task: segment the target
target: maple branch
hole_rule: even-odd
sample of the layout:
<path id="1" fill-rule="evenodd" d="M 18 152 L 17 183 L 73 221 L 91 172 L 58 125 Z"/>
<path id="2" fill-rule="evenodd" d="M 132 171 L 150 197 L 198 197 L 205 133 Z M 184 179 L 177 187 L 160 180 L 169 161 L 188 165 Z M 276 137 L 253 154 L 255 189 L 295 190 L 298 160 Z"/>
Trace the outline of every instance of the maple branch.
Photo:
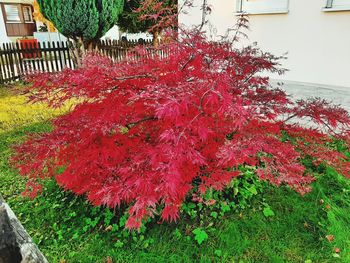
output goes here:
<path id="1" fill-rule="evenodd" d="M 286 119 L 282 121 L 285 123 L 290 120 L 296 117 L 297 117 L 298 113 L 294 113 L 296 114 L 293 114 Z"/>
<path id="2" fill-rule="evenodd" d="M 126 124 L 125 127 L 129 129 L 140 123 L 147 121 L 154 120 L 158 120 L 158 118 L 154 116 L 150 116 L 146 117 L 137 121 Z"/>
<path id="3" fill-rule="evenodd" d="M 222 95 L 218 92 L 216 91 L 212 88 L 210 89 L 203 93 L 203 94 L 200 100 L 200 105 L 199 107 L 201 111 L 204 114 L 205 113 L 203 107 L 203 103 L 205 96 L 211 92 L 212 92 L 217 95 L 220 99 L 223 99 Z"/>
<path id="4" fill-rule="evenodd" d="M 120 77 L 114 77 L 113 80 L 120 81 L 133 79 L 148 78 L 153 78 L 151 79 L 156 80 L 156 78 L 150 74 L 139 74 L 141 75 L 136 75 Z M 117 89 L 118 87 L 119 86 L 115 86 L 110 89 L 109 88 L 109 92 L 111 92 Z"/>
<path id="5" fill-rule="evenodd" d="M 200 32 L 205 24 L 206 23 L 207 5 L 207 0 L 203 0 L 202 7 L 202 20 L 200 25 L 198 29 L 198 32 Z M 190 62 L 194 60 L 193 59 L 197 56 L 194 53 L 195 49 L 194 51 L 195 47 L 192 45 L 191 44 L 193 52 L 190 57 L 186 62 L 181 68 L 181 71 L 185 69 Z"/>
<path id="6" fill-rule="evenodd" d="M 125 80 L 135 79 L 142 78 L 151 78 L 155 79 L 155 77 L 150 74 L 142 74 L 138 75 L 128 76 L 120 77 L 116 77 L 112 79 L 115 80 L 120 81 Z"/>
<path id="7" fill-rule="evenodd" d="M 233 43 L 238 42 L 239 38 L 238 35 L 248 36 L 242 32 L 241 29 L 244 28 L 248 29 L 247 23 L 246 14 L 241 14 L 238 19 L 236 23 L 234 31 L 235 31 L 234 37 L 232 38 L 231 45 L 233 45 Z"/>
<path id="8" fill-rule="evenodd" d="M 204 115 L 204 112 L 201 112 L 195 116 L 181 132 L 176 143 L 176 145 L 178 145 L 180 141 L 180 140 L 184 134 L 185 132 L 189 127 L 190 126 L 194 123 L 194 121 L 200 117 L 202 115 Z"/>
<path id="9" fill-rule="evenodd" d="M 337 136 L 338 135 L 340 135 L 340 133 L 338 133 L 327 123 L 323 120 L 322 119 L 320 120 L 322 124 L 324 124 L 329 131 L 331 133 L 332 133 Z"/>
<path id="10" fill-rule="evenodd" d="M 337 133 L 327 122 L 322 119 L 318 120 L 329 130 L 329 132 L 334 134 L 335 135 L 340 135 L 340 133 Z M 282 122 L 284 122 L 285 123 L 290 120 L 298 116 L 298 112 L 290 116 Z M 306 115 L 303 117 L 307 117 L 311 119 L 311 121 L 315 122 L 315 118 L 311 115 Z"/>
<path id="11" fill-rule="evenodd" d="M 203 0 L 202 7 L 202 20 L 198 31 L 201 31 L 206 22 L 207 6 L 207 0 Z"/>
<path id="12" fill-rule="evenodd" d="M 181 71 L 183 71 L 192 60 L 193 62 L 194 57 L 195 59 L 195 55 L 193 52 L 190 57 L 182 67 L 181 65 Z"/>

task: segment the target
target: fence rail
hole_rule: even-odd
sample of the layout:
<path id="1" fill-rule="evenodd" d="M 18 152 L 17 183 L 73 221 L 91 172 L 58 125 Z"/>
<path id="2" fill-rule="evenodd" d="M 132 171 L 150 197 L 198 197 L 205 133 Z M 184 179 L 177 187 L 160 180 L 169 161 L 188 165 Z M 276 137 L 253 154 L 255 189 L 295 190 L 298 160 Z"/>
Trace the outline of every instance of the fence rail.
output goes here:
<path id="1" fill-rule="evenodd" d="M 0 83 L 5 83 L 20 79 L 24 76 L 37 72 L 56 72 L 68 68 L 74 69 L 75 67 L 69 48 L 70 43 L 68 41 L 64 42 L 58 42 L 16 43 L 4 43 L 0 48 Z M 119 41 L 102 40 L 96 45 L 99 52 L 109 57 L 114 61 L 120 61 L 126 57 L 129 49 L 139 44 L 146 45 L 151 45 L 150 41 L 137 42 L 137 41 Z"/>

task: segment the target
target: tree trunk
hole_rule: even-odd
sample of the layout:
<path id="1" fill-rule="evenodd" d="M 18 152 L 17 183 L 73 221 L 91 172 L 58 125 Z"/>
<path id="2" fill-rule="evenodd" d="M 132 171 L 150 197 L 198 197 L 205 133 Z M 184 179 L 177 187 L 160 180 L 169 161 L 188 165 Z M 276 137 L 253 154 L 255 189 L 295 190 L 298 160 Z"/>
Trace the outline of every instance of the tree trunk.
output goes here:
<path id="1" fill-rule="evenodd" d="M 70 49 L 75 67 L 76 68 L 81 68 L 82 66 L 82 59 L 84 55 L 88 52 L 98 51 L 98 41 L 94 40 L 85 40 L 80 37 L 76 37 L 78 38 L 71 39 L 70 44 L 71 42 Z"/>
<path id="2" fill-rule="evenodd" d="M 88 41 L 87 41 L 84 43 L 85 49 L 88 53 L 89 52 L 98 51 L 98 40 L 90 40 Z"/>
<path id="3" fill-rule="evenodd" d="M 82 38 L 78 37 L 76 38 L 71 39 L 69 47 L 72 55 L 73 62 L 76 68 L 81 68 L 82 66 L 82 58 L 85 53 L 85 48 L 84 43 Z"/>
<path id="4" fill-rule="evenodd" d="M 87 46 L 86 49 L 89 53 L 90 52 L 94 50 L 94 43 L 92 42 L 86 43 Z"/>
<path id="5" fill-rule="evenodd" d="M 159 45 L 160 43 L 160 32 L 158 31 L 154 31 L 152 32 L 153 40 L 153 45 L 156 49 Z"/>

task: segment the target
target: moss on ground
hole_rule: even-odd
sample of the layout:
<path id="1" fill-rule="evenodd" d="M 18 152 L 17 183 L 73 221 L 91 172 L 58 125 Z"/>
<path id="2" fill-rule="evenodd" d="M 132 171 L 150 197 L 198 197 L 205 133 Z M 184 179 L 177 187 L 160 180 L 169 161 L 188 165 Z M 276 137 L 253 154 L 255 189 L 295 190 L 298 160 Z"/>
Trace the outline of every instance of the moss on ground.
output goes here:
<path id="1" fill-rule="evenodd" d="M 34 123 L 46 121 L 64 113 L 68 112 L 73 103 L 68 103 L 61 108 L 55 109 L 51 109 L 47 107 L 47 104 L 41 103 L 30 104 L 25 96 L 21 95 L 21 89 L 14 87 L 10 88 L 0 87 L 0 134 L 9 131 Z"/>

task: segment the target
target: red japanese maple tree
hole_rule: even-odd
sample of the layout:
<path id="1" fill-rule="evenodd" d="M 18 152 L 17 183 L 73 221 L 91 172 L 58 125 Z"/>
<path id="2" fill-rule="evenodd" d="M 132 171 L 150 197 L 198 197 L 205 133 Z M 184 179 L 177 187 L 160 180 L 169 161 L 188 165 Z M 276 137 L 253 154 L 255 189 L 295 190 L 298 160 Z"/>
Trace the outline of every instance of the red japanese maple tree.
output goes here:
<path id="1" fill-rule="evenodd" d="M 180 40 L 160 47 L 151 56 L 145 48 L 139 48 L 132 52 L 136 58 L 114 63 L 105 57 L 91 54 L 86 57 L 83 68 L 75 70 L 67 69 L 60 73 L 35 75 L 29 80 L 33 83 L 30 88 L 32 101 L 47 101 L 54 107 L 76 97 L 80 103 L 69 113 L 53 121 L 54 130 L 49 133 L 30 136 L 26 142 L 16 148 L 16 154 L 13 159 L 22 174 L 29 177 L 28 190 L 36 191 L 41 178 L 54 177 L 60 186 L 79 195 L 85 195 L 93 204 L 114 207 L 124 204 L 129 205 L 128 228 L 139 228 L 144 218 L 155 215 L 159 210 L 163 220 L 176 220 L 179 215 L 179 208 L 189 191 L 194 189 L 194 180 L 200 194 L 211 188 L 221 190 L 235 177 L 239 175 L 238 165 L 257 166 L 257 176 L 276 185 L 286 184 L 302 194 L 310 190 L 309 184 L 314 180 L 306 171 L 300 161 L 305 157 L 310 157 L 316 166 L 323 163 L 334 167 L 340 173 L 350 177 L 349 163 L 343 154 L 328 146 L 333 137 L 346 138 L 350 123 L 350 118 L 347 112 L 341 108 L 319 99 L 302 100 L 294 102 L 282 89 L 270 87 L 268 78 L 260 75 L 266 71 L 280 73 L 278 58 L 253 46 L 238 50 L 228 42 L 210 42 L 201 34 L 187 32 Z M 296 122 L 292 122 L 293 118 L 297 120 L 307 118 L 313 121 L 315 125 L 306 127 Z M 288 134 L 292 139 L 282 140 L 282 133 Z M 63 173 L 57 173 L 57 168 L 62 168 Z"/>

